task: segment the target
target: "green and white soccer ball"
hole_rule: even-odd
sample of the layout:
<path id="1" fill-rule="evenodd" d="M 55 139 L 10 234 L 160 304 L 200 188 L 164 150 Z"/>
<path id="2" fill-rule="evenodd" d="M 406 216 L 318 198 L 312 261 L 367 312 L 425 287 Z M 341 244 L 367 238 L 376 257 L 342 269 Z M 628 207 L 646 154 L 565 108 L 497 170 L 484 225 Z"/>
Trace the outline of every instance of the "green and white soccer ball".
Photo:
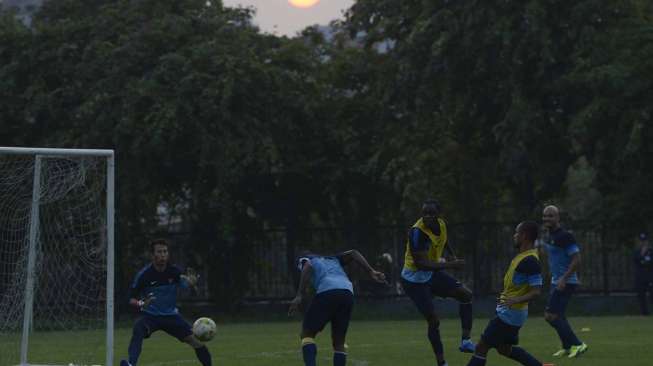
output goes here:
<path id="1" fill-rule="evenodd" d="M 211 319 L 207 317 L 201 317 L 196 320 L 193 325 L 192 330 L 196 338 L 203 342 L 210 341 L 215 336 L 216 332 L 216 326 L 215 322 Z"/>

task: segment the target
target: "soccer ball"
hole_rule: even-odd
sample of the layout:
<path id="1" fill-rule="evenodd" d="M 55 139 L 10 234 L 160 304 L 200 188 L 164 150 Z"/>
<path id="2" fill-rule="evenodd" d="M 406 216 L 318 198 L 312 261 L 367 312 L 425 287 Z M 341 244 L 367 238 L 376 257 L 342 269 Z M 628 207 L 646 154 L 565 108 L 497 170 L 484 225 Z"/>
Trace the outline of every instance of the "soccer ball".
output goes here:
<path id="1" fill-rule="evenodd" d="M 382 260 L 386 262 L 388 264 L 392 264 L 393 260 L 391 255 L 388 253 L 383 253 L 381 256 Z"/>
<path id="2" fill-rule="evenodd" d="M 216 332 L 216 326 L 215 322 L 211 319 L 207 317 L 201 317 L 196 320 L 193 325 L 192 330 L 196 338 L 203 342 L 209 341 L 215 336 Z"/>

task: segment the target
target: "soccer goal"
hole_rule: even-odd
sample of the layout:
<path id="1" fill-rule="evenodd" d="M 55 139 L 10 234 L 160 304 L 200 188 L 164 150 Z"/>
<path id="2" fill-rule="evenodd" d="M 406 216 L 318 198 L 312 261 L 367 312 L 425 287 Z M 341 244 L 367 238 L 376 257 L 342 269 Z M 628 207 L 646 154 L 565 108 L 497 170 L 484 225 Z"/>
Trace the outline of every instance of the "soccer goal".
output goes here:
<path id="1" fill-rule="evenodd" d="M 0 365 L 63 365 L 88 366 L 113 364 L 114 215 L 114 154 L 112 150 L 21 148 L 0 147 Z"/>

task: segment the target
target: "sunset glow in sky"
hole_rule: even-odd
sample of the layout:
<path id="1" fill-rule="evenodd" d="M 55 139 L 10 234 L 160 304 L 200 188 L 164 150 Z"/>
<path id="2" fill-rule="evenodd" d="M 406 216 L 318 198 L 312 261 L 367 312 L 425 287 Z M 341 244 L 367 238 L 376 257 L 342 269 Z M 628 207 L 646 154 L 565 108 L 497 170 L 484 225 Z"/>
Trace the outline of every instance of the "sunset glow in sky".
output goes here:
<path id="1" fill-rule="evenodd" d="M 303 8 L 309 8 L 315 5 L 320 1 L 318 0 L 288 0 L 288 2 L 292 5 L 296 7 Z"/>
<path id="2" fill-rule="evenodd" d="M 307 27 L 315 24 L 326 25 L 331 21 L 337 19 L 342 18 L 344 11 L 353 5 L 354 0 L 223 0 L 224 6 L 235 7 L 239 6 L 246 7 L 254 7 L 256 11 L 254 22 L 264 32 L 280 35 L 294 36 L 298 32 Z"/>

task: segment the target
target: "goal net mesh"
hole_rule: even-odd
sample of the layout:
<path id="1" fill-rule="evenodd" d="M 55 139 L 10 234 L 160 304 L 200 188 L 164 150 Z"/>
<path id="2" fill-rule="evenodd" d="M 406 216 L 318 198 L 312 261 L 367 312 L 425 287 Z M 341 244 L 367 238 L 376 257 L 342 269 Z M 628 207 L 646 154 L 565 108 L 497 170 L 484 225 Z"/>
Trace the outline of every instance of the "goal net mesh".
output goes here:
<path id="1" fill-rule="evenodd" d="M 106 157 L 53 157 L 45 156 L 41 158 L 38 227 L 35 244 L 33 311 L 28 342 L 27 364 L 60 365 L 104 365 L 105 355 L 107 254 L 106 211 Z M 30 238 L 30 220 L 32 209 L 35 155 L 0 155 L 0 365 L 20 365 L 21 343 L 24 319 Z"/>

